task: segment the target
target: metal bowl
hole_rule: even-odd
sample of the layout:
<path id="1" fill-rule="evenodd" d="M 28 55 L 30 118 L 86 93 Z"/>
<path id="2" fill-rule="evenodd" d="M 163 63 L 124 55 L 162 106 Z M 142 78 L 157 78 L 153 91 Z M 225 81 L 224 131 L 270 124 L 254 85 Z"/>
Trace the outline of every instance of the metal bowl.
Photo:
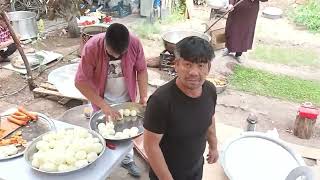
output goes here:
<path id="1" fill-rule="evenodd" d="M 26 126 L 23 126 L 19 128 L 9 135 L 8 137 L 12 136 L 16 131 L 22 131 L 22 137 L 28 142 L 27 145 L 28 146 L 34 139 L 47 132 L 55 129 L 54 123 L 46 116 L 42 114 L 38 113 L 38 120 L 29 122 Z M 23 146 L 19 146 L 18 149 L 18 153 L 14 155 L 3 158 L 0 158 L 0 162 L 2 160 L 6 160 L 21 156 L 22 155 L 24 154 L 27 148 Z M 9 116 L 1 116 L 1 118 L 6 118 Z"/>
<path id="2" fill-rule="evenodd" d="M 31 68 L 33 68 L 41 64 L 45 58 L 44 56 L 34 53 L 28 53 L 30 54 L 26 54 L 27 59 Z M 26 68 L 21 56 L 17 56 L 13 58 L 11 62 L 13 66 L 20 69 L 24 69 Z"/>
<path id="3" fill-rule="evenodd" d="M 168 52 L 173 53 L 177 43 L 183 39 L 187 37 L 194 36 L 196 36 L 206 40 L 210 42 L 211 41 L 211 37 L 209 35 L 205 34 L 202 32 L 193 31 L 181 30 L 173 30 L 171 31 L 166 32 L 160 37 L 162 37 L 165 48 Z"/>
<path id="4" fill-rule="evenodd" d="M 219 78 L 224 80 L 225 82 L 226 80 L 226 85 L 216 85 L 216 83 L 214 81 L 215 78 L 213 77 L 207 77 L 207 80 L 214 84 L 216 88 L 216 93 L 219 94 L 225 91 L 229 84 L 229 81 L 225 78 Z"/>
<path id="5" fill-rule="evenodd" d="M 305 163 L 300 155 L 295 153 L 294 151 L 287 146 L 285 142 L 278 138 L 272 136 L 265 133 L 257 132 L 245 132 L 239 136 L 230 139 L 223 144 L 221 151 L 219 160 L 225 172 L 229 179 L 284 179 L 288 175 L 290 171 L 297 167 L 301 166 L 305 166 Z M 241 169 L 239 172 L 239 168 Z"/>
<path id="6" fill-rule="evenodd" d="M 144 130 L 143 126 L 143 122 L 144 114 L 145 110 L 143 106 L 137 103 L 127 102 L 125 103 L 113 105 L 112 106 L 115 110 L 126 109 L 136 110 L 138 113 L 136 117 L 124 117 L 122 120 L 114 122 L 116 132 L 122 131 L 127 128 L 129 129 L 132 127 L 136 127 L 140 130 L 136 136 L 132 137 L 119 139 L 120 138 L 108 138 L 107 140 L 117 141 L 128 140 L 133 139 L 143 134 Z M 95 131 L 98 133 L 99 132 L 98 127 L 97 127 L 99 123 L 104 123 L 106 122 L 106 118 L 103 112 L 101 111 L 97 111 L 90 119 L 89 126 L 91 130 Z M 133 120 L 133 118 L 137 118 Z"/>
<path id="7" fill-rule="evenodd" d="M 32 143 L 28 146 L 24 155 L 24 158 L 28 165 L 33 169 L 40 172 L 51 174 L 65 174 L 73 172 L 78 171 L 90 165 L 98 160 L 102 155 L 105 151 L 106 147 L 106 145 L 105 141 L 102 136 L 94 131 L 90 130 L 88 130 L 89 133 L 93 135 L 93 137 L 95 137 L 99 139 L 102 144 L 103 148 L 98 157 L 96 160 L 90 163 L 89 163 L 85 166 L 78 169 L 62 172 L 49 172 L 41 170 L 32 166 L 31 161 L 32 163 L 32 156 L 38 151 L 36 148 L 36 143 L 43 139 L 42 138 L 42 137 L 50 132 L 44 134 L 35 139 Z M 64 130 L 68 130 L 73 129 L 75 128 L 67 128 Z"/>

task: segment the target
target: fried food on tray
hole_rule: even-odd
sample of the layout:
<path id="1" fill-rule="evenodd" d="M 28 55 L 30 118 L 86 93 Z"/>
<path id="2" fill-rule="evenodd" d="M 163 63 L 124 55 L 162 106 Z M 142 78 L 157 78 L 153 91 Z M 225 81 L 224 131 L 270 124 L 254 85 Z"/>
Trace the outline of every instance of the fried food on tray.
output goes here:
<path id="1" fill-rule="evenodd" d="M 27 111 L 24 107 L 20 106 L 17 111 L 10 115 L 11 116 L 7 118 L 7 120 L 20 126 L 26 125 L 29 121 L 33 120 L 34 121 L 38 119 L 38 114 L 34 112 Z"/>
<path id="2" fill-rule="evenodd" d="M 22 132 L 20 131 L 15 132 L 10 138 L 0 140 L 0 146 L 4 146 L 12 144 L 18 145 L 22 145 L 24 146 L 27 142 L 27 141 L 23 139 L 22 134 Z"/>

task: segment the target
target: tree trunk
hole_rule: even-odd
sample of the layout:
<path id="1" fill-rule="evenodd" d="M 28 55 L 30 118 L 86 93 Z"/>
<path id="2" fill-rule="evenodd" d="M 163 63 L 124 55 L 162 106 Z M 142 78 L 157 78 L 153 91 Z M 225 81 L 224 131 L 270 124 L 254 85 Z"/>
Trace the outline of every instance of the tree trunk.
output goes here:
<path id="1" fill-rule="evenodd" d="M 305 139 L 310 139 L 313 133 L 315 126 L 316 120 L 312 120 L 310 119 L 304 118 L 297 116 L 297 117 L 295 121 L 294 128 L 294 135 L 300 138 Z"/>
<path id="2" fill-rule="evenodd" d="M 71 38 L 78 38 L 80 35 L 80 28 L 78 27 L 77 20 L 75 16 L 71 16 L 68 21 L 68 26 L 67 28 L 68 32 L 68 36 Z"/>

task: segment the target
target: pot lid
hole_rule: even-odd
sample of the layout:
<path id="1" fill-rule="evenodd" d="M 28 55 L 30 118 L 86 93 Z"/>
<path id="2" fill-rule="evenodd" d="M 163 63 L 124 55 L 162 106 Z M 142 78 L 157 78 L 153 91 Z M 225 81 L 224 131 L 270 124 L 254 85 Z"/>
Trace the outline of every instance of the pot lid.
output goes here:
<path id="1" fill-rule="evenodd" d="M 77 63 L 73 64 L 71 64 L 60 67 L 52 71 L 48 76 L 48 82 L 55 85 L 55 86 L 60 93 L 65 96 L 68 97 L 79 99 L 86 99 L 76 87 L 75 88 L 74 81 L 77 70 L 79 64 Z"/>
<path id="2" fill-rule="evenodd" d="M 272 19 L 276 19 L 282 17 L 283 12 L 280 8 L 272 7 L 266 7 L 263 11 L 262 13 L 264 17 L 270 18 Z"/>
<path id="3" fill-rule="evenodd" d="M 262 133 L 252 132 L 235 139 L 228 143 L 224 146 L 222 154 L 221 163 L 228 177 L 232 180 L 234 179 L 239 180 L 283 180 L 287 177 L 291 170 L 297 167 L 304 165 L 304 163 L 301 157 L 295 154 L 280 140 L 269 137 Z"/>

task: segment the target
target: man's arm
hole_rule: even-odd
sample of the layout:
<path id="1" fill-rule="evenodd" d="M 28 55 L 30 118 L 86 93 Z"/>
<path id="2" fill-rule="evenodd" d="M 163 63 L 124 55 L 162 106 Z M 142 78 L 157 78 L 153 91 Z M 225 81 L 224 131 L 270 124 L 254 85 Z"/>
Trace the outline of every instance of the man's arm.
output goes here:
<path id="1" fill-rule="evenodd" d="M 146 152 L 150 165 L 159 180 L 173 180 L 173 178 L 170 172 L 166 163 L 162 152 L 159 145 L 163 135 L 161 134 L 157 134 L 147 130 L 145 130 L 144 133 L 144 148 Z"/>
<path id="2" fill-rule="evenodd" d="M 87 82 L 75 82 L 75 85 L 78 90 L 91 102 L 96 105 L 100 108 L 103 109 L 103 107 L 105 107 L 107 103 L 104 100 L 104 99 L 99 96 L 91 87 Z"/>
<path id="3" fill-rule="evenodd" d="M 118 118 L 120 117 L 119 113 L 111 108 L 102 97 L 99 96 L 91 87 L 88 83 L 84 82 L 75 82 L 75 85 L 78 90 L 92 103 L 96 105 L 103 111 L 106 116 L 110 116 L 113 120 Z M 109 121 L 109 118 L 106 118 L 107 121 Z"/>
<path id="4" fill-rule="evenodd" d="M 4 48 L 14 43 L 13 39 L 11 38 L 6 41 L 1 43 L 0 44 L 0 49 Z"/>
<path id="5" fill-rule="evenodd" d="M 215 118 L 213 114 L 212 119 L 212 123 L 209 127 L 207 131 L 207 139 L 209 146 L 209 152 L 207 160 L 209 164 L 214 163 L 217 161 L 218 157 L 217 142 L 216 131 L 215 122 Z"/>
<path id="6" fill-rule="evenodd" d="M 147 69 L 143 69 L 145 70 L 139 71 L 137 73 L 137 78 L 139 90 L 140 96 L 139 104 L 140 103 L 144 105 L 146 105 L 147 101 L 147 94 L 148 80 L 148 76 Z"/>

